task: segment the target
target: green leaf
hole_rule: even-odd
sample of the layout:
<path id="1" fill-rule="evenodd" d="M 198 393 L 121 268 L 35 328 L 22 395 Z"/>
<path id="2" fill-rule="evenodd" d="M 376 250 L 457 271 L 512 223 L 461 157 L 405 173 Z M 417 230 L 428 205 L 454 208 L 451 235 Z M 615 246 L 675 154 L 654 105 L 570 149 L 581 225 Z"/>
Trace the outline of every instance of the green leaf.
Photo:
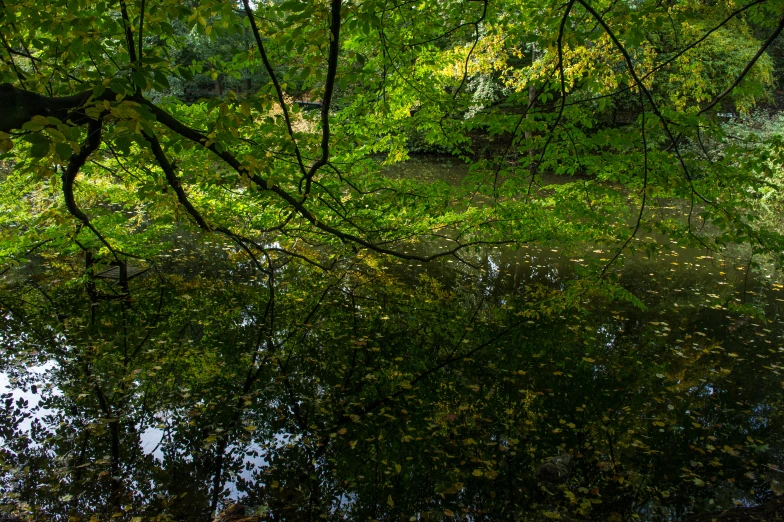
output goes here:
<path id="1" fill-rule="evenodd" d="M 31 157 L 36 158 L 42 158 L 48 155 L 50 147 L 48 140 L 45 142 L 38 142 L 33 144 L 30 150 Z"/>
<path id="2" fill-rule="evenodd" d="M 167 76 L 162 72 L 156 69 L 153 74 L 154 74 L 155 82 L 163 89 L 170 89 L 170 85 Z"/>
<path id="3" fill-rule="evenodd" d="M 131 72 L 131 76 L 135 85 L 140 89 L 145 90 L 147 86 L 147 80 L 144 74 L 141 71 L 135 70 Z"/>
<path id="4" fill-rule="evenodd" d="M 44 127 L 44 124 L 39 121 L 33 120 L 26 122 L 22 125 L 22 129 L 37 132 L 41 131 Z"/>
<path id="5" fill-rule="evenodd" d="M 66 143 L 55 143 L 55 151 L 58 157 L 64 160 L 68 160 L 72 155 L 72 149 L 70 145 Z"/>
<path id="6" fill-rule="evenodd" d="M 284 10 L 282 11 L 299 12 L 304 10 L 307 8 L 307 4 L 299 1 L 300 0 L 288 0 L 280 4 L 279 9 Z"/>
<path id="7" fill-rule="evenodd" d="M 12 140 L 11 140 L 7 138 L 4 138 L 0 139 L 0 154 L 4 154 L 12 150 L 14 144 L 13 144 Z"/>

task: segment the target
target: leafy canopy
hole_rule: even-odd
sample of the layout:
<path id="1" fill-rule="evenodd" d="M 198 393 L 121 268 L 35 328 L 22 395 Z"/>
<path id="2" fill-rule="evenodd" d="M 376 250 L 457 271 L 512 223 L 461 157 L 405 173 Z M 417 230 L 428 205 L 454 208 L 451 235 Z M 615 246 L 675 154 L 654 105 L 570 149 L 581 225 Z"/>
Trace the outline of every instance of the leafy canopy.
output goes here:
<path id="1" fill-rule="evenodd" d="M 7 261 L 18 262 L 42 240 L 54 249 L 90 248 L 118 257 L 154 258 L 167 247 L 162 238 L 179 221 L 227 236 L 257 257 L 268 243 L 322 265 L 349 247 L 424 259 L 454 254 L 473 244 L 546 240 L 607 242 L 626 247 L 641 228 L 657 227 L 674 236 L 715 248 L 727 242 L 749 242 L 760 251 L 780 251 L 780 237 L 756 226 L 754 192 L 767 184 L 780 159 L 780 148 L 733 144 L 716 123 L 715 112 L 749 111 L 772 85 L 772 64 L 764 52 L 782 29 L 780 0 L 762 0 L 749 3 L 561 2 L 416 1 L 222 2 L 78 1 L 4 2 L 0 11 L 2 51 L 0 98 L 8 109 L 0 118 L 0 149 L 14 170 L 3 177 L 2 250 Z M 459 183 L 440 183 L 397 174 L 382 167 L 404 160 L 414 149 L 451 153 L 470 163 L 469 175 Z M 686 220 L 656 220 L 644 205 L 658 198 L 678 198 L 691 202 Z M 414 238 L 430 242 L 428 253 L 406 254 L 404 243 Z M 543 175 L 566 176 L 562 184 L 543 183 Z M 707 151 L 715 143 L 728 151 L 717 158 Z M 709 239 L 698 222 L 715 224 Z M 444 242 L 437 249 L 428 238 Z"/>

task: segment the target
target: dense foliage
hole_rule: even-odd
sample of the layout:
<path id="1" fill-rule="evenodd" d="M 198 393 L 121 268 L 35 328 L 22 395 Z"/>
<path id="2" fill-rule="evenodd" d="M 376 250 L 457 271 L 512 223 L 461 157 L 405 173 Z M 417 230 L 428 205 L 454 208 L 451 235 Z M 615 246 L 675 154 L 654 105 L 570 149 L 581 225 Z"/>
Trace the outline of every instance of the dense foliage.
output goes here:
<path id="1" fill-rule="evenodd" d="M 205 520 L 234 498 L 273 520 L 401 520 L 682 519 L 694 513 L 765 503 L 781 492 L 782 442 L 780 287 L 751 273 L 754 267 L 774 272 L 784 260 L 781 189 L 784 155 L 779 118 L 758 109 L 776 106 L 784 12 L 783 0 L 658 1 L 322 0 L 198 1 L 0 0 L 0 348 L 5 407 L 0 417 L 1 512 L 34 519 Z M 544 459 L 569 457 L 569 475 L 557 484 L 540 481 L 535 471 Z M 417 153 L 436 154 L 438 161 L 412 161 Z"/>
<path id="2" fill-rule="evenodd" d="M 640 227 L 659 227 L 680 238 L 702 243 L 748 242 L 761 251 L 780 251 L 780 238 L 756 227 L 755 192 L 768 184 L 780 161 L 780 146 L 750 147 L 721 131 L 715 112 L 745 113 L 768 95 L 773 82 L 772 62 L 764 52 L 782 29 L 782 6 L 774 0 L 737 4 L 626 2 L 612 4 L 466 1 L 444 2 L 264 2 L 242 5 L 222 2 L 133 4 L 123 2 L 2 3 L 3 82 L 2 150 L 15 169 L 4 181 L 3 244 L 5 259 L 20 261 L 29 249 L 46 240 L 56 249 L 82 247 L 150 259 L 163 252 L 159 240 L 179 219 L 232 238 L 261 256 L 262 246 L 279 240 L 281 249 L 319 258 L 304 245 L 330 245 L 320 254 L 327 257 L 357 247 L 403 255 L 403 242 L 436 236 L 448 242 L 439 254 L 457 253 L 465 244 L 498 241 L 525 242 L 542 239 L 615 241 L 620 246 Z M 393 176 L 378 166 L 402 161 L 415 148 L 452 153 L 471 162 L 470 174 L 458 187 Z M 681 198 L 692 204 L 688 220 L 677 223 L 655 219 L 643 206 L 656 198 Z M 541 190 L 543 175 L 580 176 L 574 181 Z M 705 235 L 705 220 L 719 228 Z M 714 143 L 722 148 L 720 156 L 709 152 Z"/>

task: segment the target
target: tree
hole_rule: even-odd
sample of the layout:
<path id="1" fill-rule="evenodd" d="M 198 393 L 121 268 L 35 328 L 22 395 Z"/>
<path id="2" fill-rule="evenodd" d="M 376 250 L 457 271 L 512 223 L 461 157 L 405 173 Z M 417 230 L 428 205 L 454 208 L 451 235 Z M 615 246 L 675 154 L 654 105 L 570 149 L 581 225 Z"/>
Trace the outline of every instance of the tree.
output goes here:
<path id="1" fill-rule="evenodd" d="M 52 364 L 46 403 L 55 413 L 24 430 L 25 406 L 9 396 L 0 420 L 4 440 L 2 484 L 13 508 L 35 516 L 207 516 L 219 508 L 230 482 L 257 505 L 293 520 L 323 515 L 348 518 L 561 516 L 619 519 L 648 511 L 651 518 L 671 519 L 691 509 L 764 501 L 781 460 L 779 356 L 751 340 L 781 337 L 741 315 L 760 312 L 742 297 L 728 288 L 705 298 L 678 294 L 677 327 L 656 316 L 670 301 L 641 303 L 640 296 L 681 290 L 669 287 L 670 263 L 653 232 L 711 254 L 729 246 L 748 243 L 746 271 L 764 254 L 777 261 L 784 250 L 780 227 L 760 219 L 761 202 L 781 180 L 781 138 L 730 130 L 718 113 L 747 112 L 771 93 L 772 63 L 765 54 L 784 28 L 782 0 L 735 2 L 374 0 L 221 2 L 56 0 L 43 3 L 0 1 L 0 152 L 0 276 L 2 366 L 22 387 L 43 386 L 25 369 L 37 362 Z M 524 261 L 484 246 L 557 245 L 566 260 L 573 251 L 579 278 L 548 273 L 508 289 L 505 277 Z M 458 184 L 394 170 L 417 148 L 453 155 L 468 166 Z M 533 471 L 543 457 L 573 453 L 572 490 L 539 488 Z M 137 264 L 156 276 L 110 285 L 110 261 L 121 275 Z M 644 250 L 667 264 L 659 270 L 622 261 L 629 250 Z M 142 436 L 161 429 L 161 464 L 142 450 Z M 249 471 L 243 458 L 263 453 L 270 460 Z M 727 335 L 703 332 L 706 316 Z M 429 260 L 437 276 L 417 272 Z"/>
<path id="2" fill-rule="evenodd" d="M 425 260 L 458 253 L 469 244 L 550 238 L 614 240 L 625 246 L 641 226 L 663 226 L 647 218 L 645 203 L 664 196 L 691 199 L 695 215 L 728 229 L 726 240 L 754 243 L 759 250 L 777 250 L 778 239 L 751 226 L 747 188 L 764 183 L 769 171 L 755 152 L 717 162 L 688 145 L 718 139 L 711 113 L 729 102 L 744 111 L 762 95 L 771 73 L 764 52 L 781 31 L 779 3 L 769 0 L 742 5 L 593 4 L 580 1 L 558 4 L 463 2 L 296 2 L 157 4 L 80 2 L 78 11 L 59 1 L 42 6 L 3 3 L 3 83 L 2 147 L 17 172 L 4 181 L 22 192 L 4 191 L 14 199 L 34 187 L 57 192 L 77 225 L 75 233 L 60 215 L 61 204 L 43 220 L 13 226 L 14 257 L 41 241 L 70 238 L 120 257 L 156 255 L 136 240 L 182 216 L 201 229 L 226 235 L 256 257 L 268 237 L 301 238 L 312 244 L 349 245 L 381 253 Z M 472 177 L 460 187 L 425 186 L 384 175 L 377 167 L 407 158 L 406 145 L 416 133 L 425 143 L 472 161 Z M 171 95 L 194 80 L 194 74 L 218 78 L 264 78 L 264 83 L 240 90 L 240 85 L 189 105 Z M 423 255 L 404 254 L 403 242 L 412 237 L 424 238 L 449 228 L 448 247 Z M 476 106 L 475 77 L 497 83 L 500 97 L 486 106 Z M 552 191 L 534 191 L 542 174 L 585 175 Z M 486 193 L 493 201 L 457 210 L 450 200 Z M 321 104 L 317 113 L 303 113 L 292 94 Z M 131 235 L 119 214 L 106 211 L 118 205 L 136 221 Z M 637 217 L 627 213 L 627 189 L 636 191 Z M 489 154 L 479 155 L 480 134 L 496 142 Z M 678 233 L 702 243 L 690 221 Z M 542 59 L 526 63 L 530 45 L 542 50 Z M 755 41 L 746 26 L 758 33 L 770 24 L 766 41 Z M 632 129 L 614 125 L 619 109 Z M 194 50 L 221 45 L 213 54 Z M 299 252 L 317 263 L 319 255 Z"/>

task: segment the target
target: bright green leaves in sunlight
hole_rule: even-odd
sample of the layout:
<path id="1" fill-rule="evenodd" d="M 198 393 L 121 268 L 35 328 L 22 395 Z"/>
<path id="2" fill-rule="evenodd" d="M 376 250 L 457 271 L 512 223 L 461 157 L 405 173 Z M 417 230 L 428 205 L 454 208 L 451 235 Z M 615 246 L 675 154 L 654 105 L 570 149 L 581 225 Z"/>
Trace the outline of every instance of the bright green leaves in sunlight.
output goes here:
<path id="1" fill-rule="evenodd" d="M 778 2 L 769 0 L 744 7 L 685 5 L 670 9 L 654 3 L 616 4 L 603 16 L 588 3 L 550 4 L 463 2 L 268 2 L 233 6 L 216 2 L 152 4 L 124 1 L 117 4 L 83 1 L 64 10 L 58 1 L 42 7 L 8 3 L 1 12 L 6 53 L 2 63 L 4 98 L 13 109 L 0 123 L 2 153 L 20 169 L 33 168 L 41 178 L 63 178 L 64 205 L 82 231 L 110 251 L 116 241 L 131 249 L 124 254 L 147 256 L 130 231 L 92 227 L 90 214 L 115 203 L 141 223 L 183 219 L 203 229 L 260 242 L 260 230 L 293 231 L 307 243 L 328 241 L 331 248 L 347 253 L 346 245 L 402 254 L 405 240 L 440 236 L 443 229 L 455 244 L 548 239 L 610 241 L 628 248 L 631 231 L 661 224 L 644 206 L 655 198 L 693 199 L 702 218 L 719 225 L 733 241 L 761 243 L 761 252 L 779 252 L 780 237 L 748 223 L 757 214 L 752 194 L 768 181 L 759 175 L 759 148 L 751 147 L 718 157 L 709 150 L 731 146 L 712 113 L 726 111 L 746 113 L 767 96 L 775 75 L 765 50 L 779 30 L 772 19 Z M 380 167 L 405 160 L 414 151 L 449 153 L 469 163 L 470 176 L 449 184 L 400 177 Z M 696 243 L 713 241 L 685 220 L 676 233 Z M 551 173 L 568 180 L 563 189 L 544 188 Z M 95 197 L 80 197 L 88 180 Z"/>

